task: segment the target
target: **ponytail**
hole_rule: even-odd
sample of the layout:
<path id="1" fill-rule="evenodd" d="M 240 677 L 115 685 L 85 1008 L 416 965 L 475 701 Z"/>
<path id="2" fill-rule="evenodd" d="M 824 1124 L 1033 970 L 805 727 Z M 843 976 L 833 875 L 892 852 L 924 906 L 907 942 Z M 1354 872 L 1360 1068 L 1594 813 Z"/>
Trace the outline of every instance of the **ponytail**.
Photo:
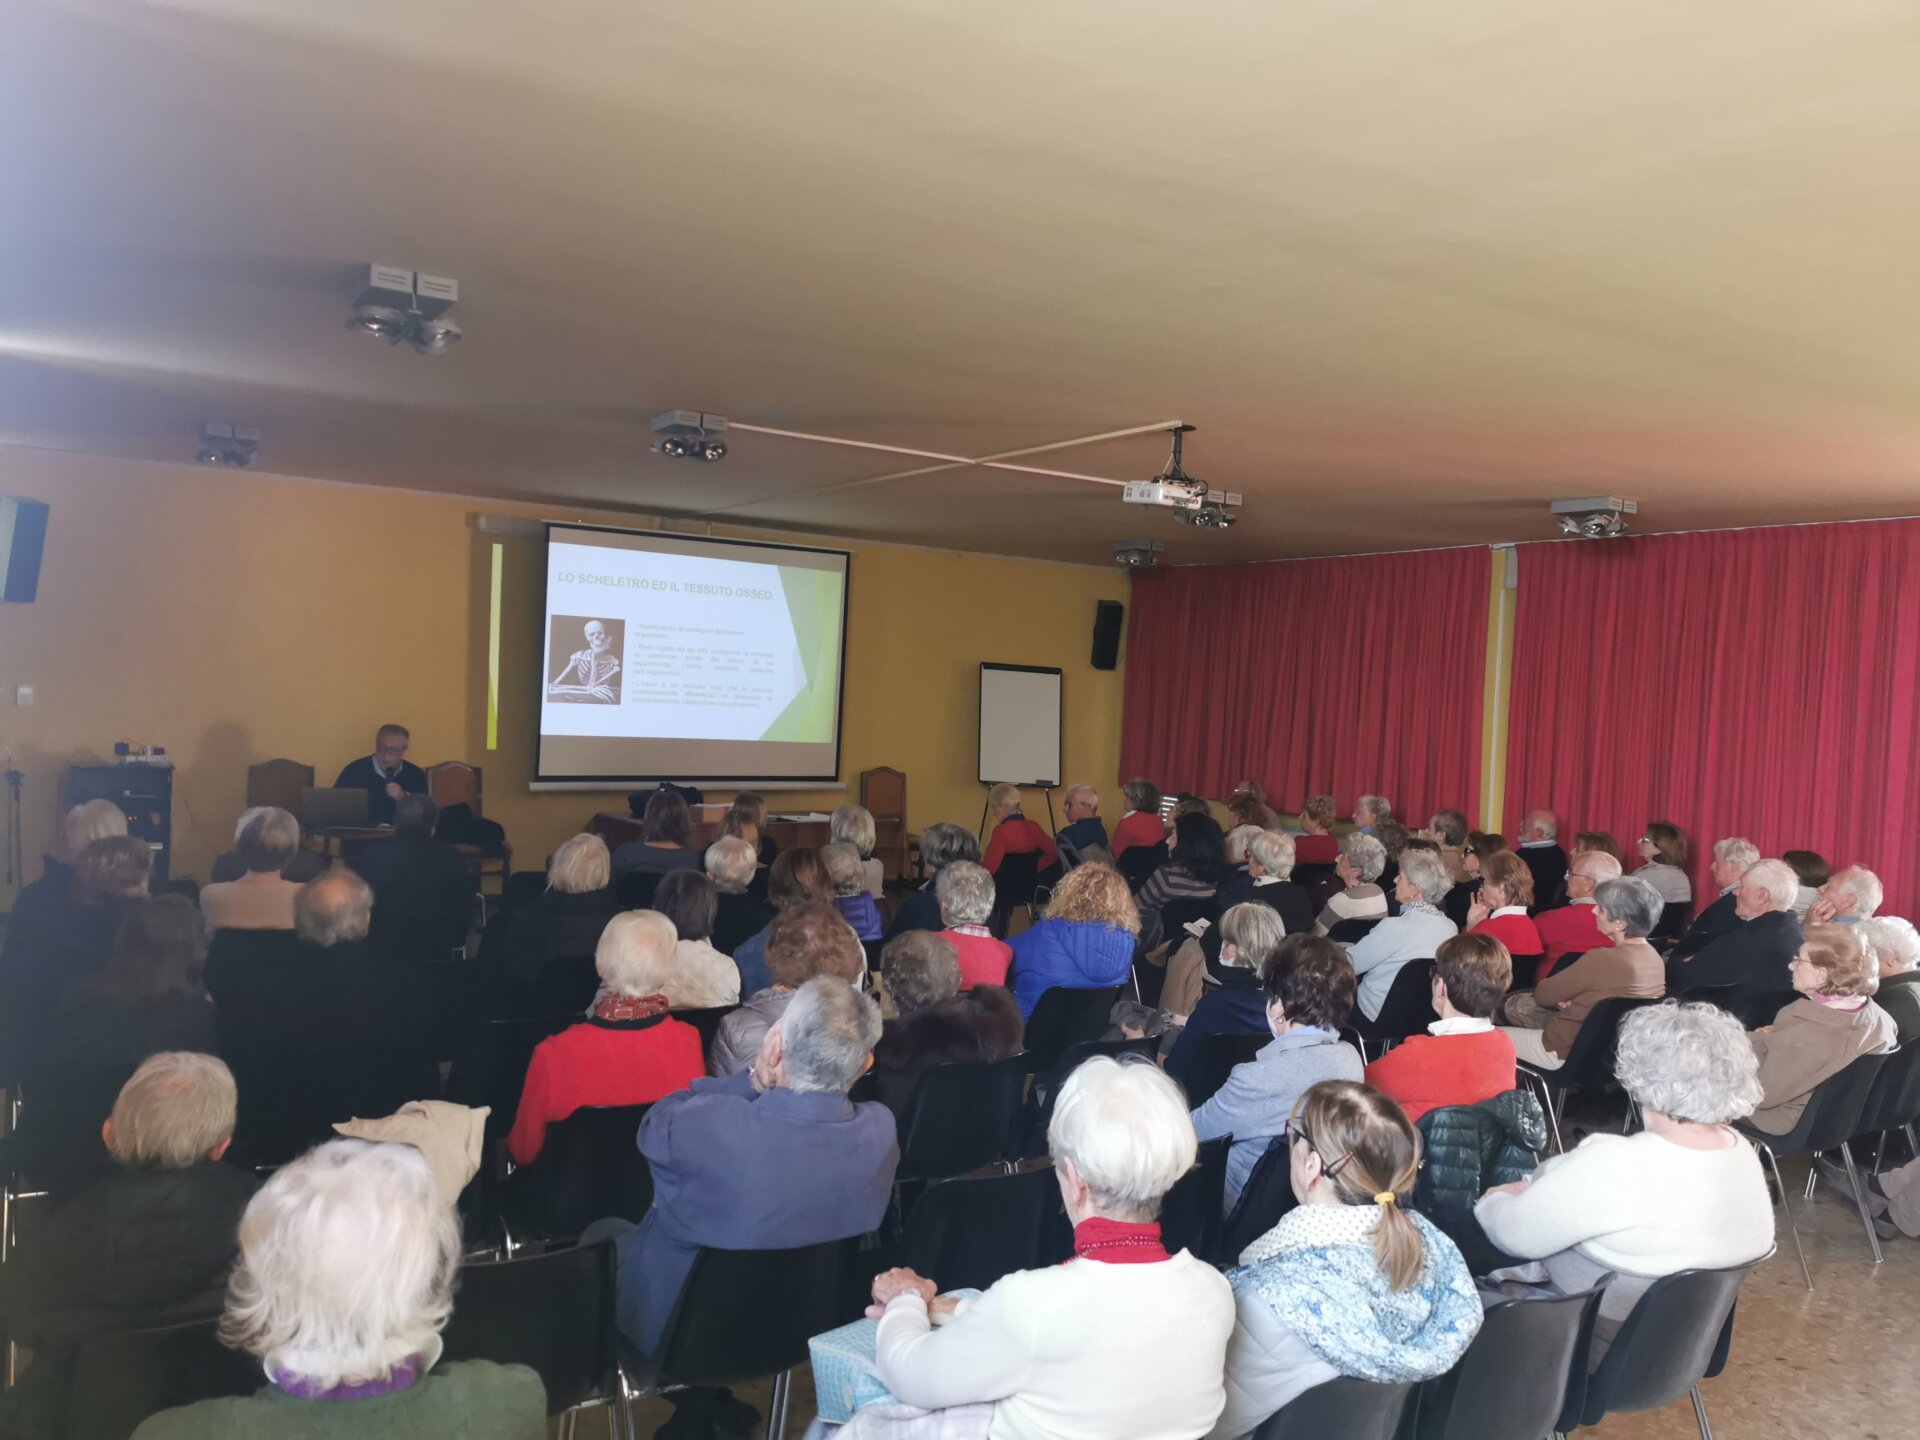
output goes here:
<path id="1" fill-rule="evenodd" d="M 1405 1207 L 1412 1196 L 1419 1164 L 1419 1135 L 1399 1105 L 1363 1082 L 1331 1081 L 1314 1085 L 1304 1095 L 1296 1112 L 1343 1204 L 1374 1205 L 1382 1211 L 1372 1239 L 1374 1260 L 1394 1291 L 1406 1290 L 1418 1280 L 1425 1260 L 1422 1234 Z"/>

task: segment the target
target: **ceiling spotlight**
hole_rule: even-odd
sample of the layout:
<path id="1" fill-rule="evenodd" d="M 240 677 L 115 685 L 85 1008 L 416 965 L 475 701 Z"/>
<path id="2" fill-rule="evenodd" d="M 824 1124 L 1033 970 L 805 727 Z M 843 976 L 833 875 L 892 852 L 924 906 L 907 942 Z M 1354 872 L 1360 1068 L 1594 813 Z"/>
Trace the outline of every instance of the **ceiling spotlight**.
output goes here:
<path id="1" fill-rule="evenodd" d="M 460 326 L 441 318 L 458 300 L 457 281 L 382 264 L 371 265 L 368 284 L 356 300 L 346 324 L 349 330 L 372 335 L 393 346 L 405 341 L 419 354 L 446 354 L 462 337 Z"/>
<path id="2" fill-rule="evenodd" d="M 403 338 L 410 320 L 405 311 L 389 306 L 364 304 L 357 305 L 346 323 L 347 329 L 372 335 L 393 344 Z"/>
<path id="3" fill-rule="evenodd" d="M 1183 509 L 1175 511 L 1175 518 L 1183 523 L 1197 528 L 1220 529 L 1231 528 L 1238 519 L 1221 500 L 1207 499 L 1196 509 Z"/>
<path id="4" fill-rule="evenodd" d="M 227 465 L 236 468 L 249 468 L 260 458 L 261 433 L 256 427 L 238 426 L 224 422 L 208 422 L 203 425 L 200 447 L 193 458 L 199 463 Z"/>
<path id="5" fill-rule="evenodd" d="M 1593 539 L 1621 538 L 1629 532 L 1625 516 L 1637 514 L 1637 501 L 1615 497 L 1594 497 L 1581 499 L 1563 499 L 1550 502 L 1550 512 L 1558 517 L 1560 529 L 1567 534 Z"/>
<path id="6" fill-rule="evenodd" d="M 416 321 L 405 336 L 408 342 L 419 354 L 443 354 L 464 338 L 459 326 L 448 320 L 430 321 Z"/>
<path id="7" fill-rule="evenodd" d="M 1149 568 L 1157 565 L 1161 554 L 1165 548 L 1164 542 L 1149 540 L 1126 540 L 1113 542 L 1113 562 L 1125 568 Z"/>
<path id="8" fill-rule="evenodd" d="M 650 448 L 653 452 L 672 458 L 694 458 L 710 464 L 723 459 L 728 452 L 725 442 L 719 438 L 728 429 L 728 418 L 720 414 L 689 409 L 675 409 L 652 417 L 649 429 L 659 437 Z"/>

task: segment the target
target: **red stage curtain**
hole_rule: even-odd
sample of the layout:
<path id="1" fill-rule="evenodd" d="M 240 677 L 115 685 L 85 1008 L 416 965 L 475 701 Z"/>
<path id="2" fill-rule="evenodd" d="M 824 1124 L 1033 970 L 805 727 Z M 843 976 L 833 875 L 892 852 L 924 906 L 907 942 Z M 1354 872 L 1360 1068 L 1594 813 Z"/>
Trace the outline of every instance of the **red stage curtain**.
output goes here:
<path id="1" fill-rule="evenodd" d="M 1238 779 L 1258 779 L 1278 809 L 1297 810 L 1308 794 L 1331 793 L 1344 814 L 1362 792 L 1384 794 L 1415 829 L 1440 805 L 1477 811 L 1491 552 L 1476 547 L 1418 553 L 1171 569 L 1134 575 L 1121 744 L 1123 773 L 1151 778 L 1164 789 L 1222 797 Z"/>
<path id="2" fill-rule="evenodd" d="M 1715 894 L 1709 874 L 1713 841 L 1742 834 L 1772 857 L 1791 847 L 1817 850 L 1835 864 L 1864 863 L 1884 880 L 1887 913 L 1908 914 L 1915 897 L 1911 862 L 1920 822 L 1920 521 L 1890 521 L 1521 546 L 1506 809 L 1510 826 L 1529 807 L 1556 809 L 1564 841 L 1577 829 L 1608 829 L 1629 853 L 1650 820 L 1681 825 L 1693 843 L 1693 884 L 1700 904 Z"/>

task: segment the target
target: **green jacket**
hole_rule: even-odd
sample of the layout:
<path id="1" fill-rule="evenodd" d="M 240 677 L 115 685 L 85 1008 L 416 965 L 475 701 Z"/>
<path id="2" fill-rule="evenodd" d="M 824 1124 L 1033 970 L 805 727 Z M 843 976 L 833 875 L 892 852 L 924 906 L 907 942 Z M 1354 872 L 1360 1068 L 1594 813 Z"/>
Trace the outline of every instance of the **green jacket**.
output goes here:
<path id="1" fill-rule="evenodd" d="M 298 1399 L 270 1386 L 251 1397 L 210 1400 L 163 1412 L 146 1420 L 134 1433 L 134 1440 L 343 1440 L 543 1440 L 547 1431 L 545 1393 L 537 1374 L 523 1366 L 471 1361 L 440 1365 L 407 1390 L 360 1400 L 324 1401 Z"/>

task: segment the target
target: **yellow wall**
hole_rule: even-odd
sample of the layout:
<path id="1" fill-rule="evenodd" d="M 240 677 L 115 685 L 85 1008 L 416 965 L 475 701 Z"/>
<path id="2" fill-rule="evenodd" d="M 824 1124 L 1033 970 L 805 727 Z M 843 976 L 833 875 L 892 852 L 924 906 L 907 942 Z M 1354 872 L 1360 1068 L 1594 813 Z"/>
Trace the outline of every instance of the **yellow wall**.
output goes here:
<path id="1" fill-rule="evenodd" d="M 244 805 L 247 765 L 281 755 L 315 765 L 323 784 L 347 761 L 370 750 L 374 727 L 390 719 L 410 726 L 416 762 L 464 757 L 485 768 L 487 815 L 505 824 L 520 866 L 533 866 L 598 808 L 625 808 L 620 796 L 586 793 L 531 793 L 533 705 L 503 704 L 498 751 L 484 750 L 491 537 L 471 526 L 482 512 L 646 527 L 645 518 L 570 508 L 517 505 L 0 447 L 0 492 L 49 500 L 52 510 L 37 603 L 0 606 L 0 736 L 26 774 L 27 876 L 51 841 L 66 766 L 109 757 L 116 739 L 163 744 L 176 759 L 175 873 L 203 876 Z M 1115 816 L 1122 672 L 1097 673 L 1087 664 L 1095 601 L 1126 598 L 1120 571 L 827 540 L 853 552 L 840 792 L 771 792 L 774 809 L 826 808 L 856 796 L 860 770 L 888 764 L 907 773 L 912 826 L 947 818 L 977 826 L 984 794 L 975 777 L 978 663 L 985 660 L 1065 669 L 1067 778 L 1100 785 Z M 501 694 L 537 695 L 542 574 L 539 540 L 505 538 Z M 15 708 L 18 685 L 37 690 L 32 708 Z"/>

